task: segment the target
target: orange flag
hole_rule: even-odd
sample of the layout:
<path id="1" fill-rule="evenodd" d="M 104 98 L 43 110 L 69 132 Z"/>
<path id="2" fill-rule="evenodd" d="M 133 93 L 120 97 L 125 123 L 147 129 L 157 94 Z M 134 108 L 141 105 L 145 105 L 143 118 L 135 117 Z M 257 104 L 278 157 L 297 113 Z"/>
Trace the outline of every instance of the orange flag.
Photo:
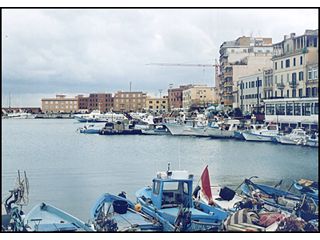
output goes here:
<path id="1" fill-rule="evenodd" d="M 210 178 L 208 170 L 208 165 L 207 165 L 204 170 L 201 176 L 201 190 L 205 197 L 207 198 L 208 202 L 209 203 L 213 202 L 212 197 L 210 181 Z"/>

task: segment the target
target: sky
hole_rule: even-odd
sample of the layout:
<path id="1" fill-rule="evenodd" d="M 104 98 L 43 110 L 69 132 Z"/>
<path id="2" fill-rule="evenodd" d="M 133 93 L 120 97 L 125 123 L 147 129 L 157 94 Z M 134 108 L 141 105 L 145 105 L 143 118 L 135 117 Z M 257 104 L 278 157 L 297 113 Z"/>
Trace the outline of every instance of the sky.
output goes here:
<path id="1" fill-rule="evenodd" d="M 215 59 L 219 59 L 219 47 L 225 41 L 234 40 L 241 36 L 266 37 L 273 37 L 273 43 L 282 41 L 284 36 L 294 32 L 298 35 L 302 35 L 306 29 L 318 29 L 318 11 L 314 9 L 4 9 L 2 13 L 2 107 L 8 107 L 10 97 L 11 106 L 41 106 L 41 98 L 48 97 L 53 97 L 57 94 L 65 94 L 72 96 L 97 92 L 101 93 L 105 92 L 128 91 L 131 81 L 132 91 L 143 91 L 153 96 L 165 95 L 170 84 L 176 86 L 187 84 L 206 84 L 214 87 L 214 69 L 210 67 L 170 67 L 147 65 L 149 63 L 177 63 L 214 64 Z"/>

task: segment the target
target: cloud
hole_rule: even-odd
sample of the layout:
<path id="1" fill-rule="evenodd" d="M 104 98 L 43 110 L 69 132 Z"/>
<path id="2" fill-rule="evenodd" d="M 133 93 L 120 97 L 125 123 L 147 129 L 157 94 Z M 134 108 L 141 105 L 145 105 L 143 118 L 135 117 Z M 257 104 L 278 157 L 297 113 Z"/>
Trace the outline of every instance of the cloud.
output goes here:
<path id="1" fill-rule="evenodd" d="M 215 58 L 219 58 L 219 48 L 222 42 L 244 35 L 273 37 L 274 42 L 282 40 L 284 34 L 292 32 L 303 35 L 304 29 L 317 29 L 317 10 L 309 9 L 280 9 L 176 9 L 7 9 L 3 11 L 2 34 L 2 63 L 3 73 L 2 77 L 3 97 L 10 92 L 16 95 L 23 94 L 42 94 L 46 95 L 66 92 L 70 93 L 87 92 L 114 92 L 118 90 L 128 90 L 130 80 L 134 90 L 139 90 L 155 93 L 160 89 L 167 89 L 169 84 L 202 83 L 213 85 L 214 81 L 214 70 L 207 68 L 169 67 L 149 66 L 145 64 L 152 62 L 185 63 L 199 63 L 208 64 L 213 63 Z M 40 98 L 33 105 L 40 104 Z"/>

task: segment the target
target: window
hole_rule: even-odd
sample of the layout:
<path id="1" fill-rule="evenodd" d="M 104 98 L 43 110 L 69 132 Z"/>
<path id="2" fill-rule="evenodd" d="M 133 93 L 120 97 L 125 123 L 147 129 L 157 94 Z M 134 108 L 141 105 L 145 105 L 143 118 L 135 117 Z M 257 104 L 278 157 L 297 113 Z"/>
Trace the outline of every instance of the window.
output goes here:
<path id="1" fill-rule="evenodd" d="M 313 78 L 313 76 L 311 75 L 313 75 L 312 72 L 313 71 L 308 71 L 308 80 L 312 80 Z"/>
<path id="2" fill-rule="evenodd" d="M 276 115 L 285 115 L 285 104 L 276 104 Z"/>
<path id="3" fill-rule="evenodd" d="M 293 58 L 293 66 L 296 66 L 296 58 Z"/>
<path id="4" fill-rule="evenodd" d="M 293 103 L 287 103 L 286 106 L 286 115 L 293 115 Z"/>
<path id="5" fill-rule="evenodd" d="M 306 88 L 306 97 L 310 97 L 310 88 Z"/>
<path id="6" fill-rule="evenodd" d="M 302 89 L 299 89 L 299 97 L 302 97 Z"/>
<path id="7" fill-rule="evenodd" d="M 283 61 L 281 61 L 281 70 L 283 67 Z"/>
<path id="8" fill-rule="evenodd" d="M 313 79 L 318 79 L 318 70 L 316 69 L 314 70 L 313 71 Z"/>
<path id="9" fill-rule="evenodd" d="M 153 184 L 153 194 L 158 195 L 160 190 L 160 182 L 159 181 L 155 181 Z"/>
<path id="10" fill-rule="evenodd" d="M 287 59 L 285 63 L 287 69 L 288 68 L 290 67 L 290 59 Z"/>
<path id="11" fill-rule="evenodd" d="M 277 84 L 277 76 L 275 76 L 275 84 Z"/>
<path id="12" fill-rule="evenodd" d="M 277 62 L 275 62 L 275 70 L 277 70 Z"/>
<path id="13" fill-rule="evenodd" d="M 294 103 L 294 115 L 299 116 L 301 115 L 301 104 L 299 103 Z"/>
<path id="14" fill-rule="evenodd" d="M 317 87 L 313 87 L 312 90 L 312 97 L 317 97 L 317 93 L 318 91 Z"/>
<path id="15" fill-rule="evenodd" d="M 300 71 L 299 74 L 299 81 L 303 80 L 303 71 Z"/>
<path id="16" fill-rule="evenodd" d="M 289 90 L 287 90 L 287 97 L 291 97 L 289 95 Z"/>
<path id="17" fill-rule="evenodd" d="M 304 64 L 303 63 L 303 58 L 304 57 L 300 56 L 300 65 Z"/>
<path id="18" fill-rule="evenodd" d="M 247 90 L 248 87 L 247 83 L 247 81 L 245 85 Z"/>
<path id="19" fill-rule="evenodd" d="M 266 115 L 274 115 L 274 105 L 272 104 L 266 104 Z"/>
<path id="20" fill-rule="evenodd" d="M 168 190 L 172 191 L 173 190 L 178 190 L 179 184 L 179 182 L 164 182 L 163 185 L 163 189 L 164 191 Z"/>
<path id="21" fill-rule="evenodd" d="M 310 116 L 311 112 L 310 114 L 310 103 L 302 103 L 302 115 L 305 116 Z"/>
<path id="22" fill-rule="evenodd" d="M 188 187 L 188 183 L 186 182 L 184 182 L 183 185 L 183 193 L 188 195 L 189 193 Z"/>
<path id="23" fill-rule="evenodd" d="M 314 103 L 314 114 L 319 114 L 318 103 Z"/>
<path id="24" fill-rule="evenodd" d="M 295 98 L 296 96 L 296 89 L 293 89 L 292 92 L 292 97 Z"/>
<path id="25" fill-rule="evenodd" d="M 275 95 L 273 96 L 277 97 L 277 91 L 275 91 Z"/>

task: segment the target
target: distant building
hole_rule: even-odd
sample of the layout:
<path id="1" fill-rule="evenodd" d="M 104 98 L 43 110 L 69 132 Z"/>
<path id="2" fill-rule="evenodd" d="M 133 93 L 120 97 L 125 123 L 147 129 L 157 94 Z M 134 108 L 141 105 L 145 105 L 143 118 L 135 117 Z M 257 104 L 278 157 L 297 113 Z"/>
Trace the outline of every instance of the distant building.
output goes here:
<path id="1" fill-rule="evenodd" d="M 220 66 L 219 73 L 216 77 L 216 86 L 220 102 L 227 106 L 234 107 L 239 107 L 239 103 L 235 101 L 238 99 L 236 98 L 238 89 L 237 86 L 239 77 L 249 75 L 255 73 L 259 69 L 271 67 L 271 63 L 268 63 L 272 55 L 272 38 L 245 37 L 245 36 L 232 41 L 224 42 L 220 47 Z"/>
<path id="2" fill-rule="evenodd" d="M 2 112 L 3 114 L 19 112 L 23 112 L 28 113 L 37 114 L 41 113 L 41 108 L 37 107 L 8 107 L 6 108 L 2 108 Z"/>
<path id="3" fill-rule="evenodd" d="M 183 91 L 183 108 L 187 110 L 192 106 L 195 107 L 208 107 L 208 105 L 214 103 L 214 89 L 213 87 L 209 87 L 205 85 L 194 85 L 196 86 L 191 86 Z"/>
<path id="4" fill-rule="evenodd" d="M 78 99 L 74 97 L 75 98 L 66 97 L 66 95 L 56 95 L 56 97 L 54 98 L 45 98 L 41 99 L 42 112 L 49 113 L 70 113 L 77 112 L 78 110 Z"/>
<path id="5" fill-rule="evenodd" d="M 182 97 L 183 90 L 184 90 L 192 86 L 193 85 L 182 85 L 178 88 L 169 88 L 168 91 L 168 107 L 169 111 L 170 111 L 177 108 L 182 108 L 183 106 L 183 95 Z"/>
<path id="6" fill-rule="evenodd" d="M 314 97 L 308 98 L 288 98 L 268 99 L 264 100 L 265 106 L 265 119 L 266 123 L 274 122 L 279 124 L 282 129 L 286 127 L 296 128 L 297 127 L 303 127 L 308 130 L 319 130 L 319 121 L 318 117 L 319 113 L 319 99 Z"/>
<path id="7" fill-rule="evenodd" d="M 88 111 L 90 112 L 94 110 L 99 110 L 102 112 L 108 112 L 112 110 L 113 108 L 113 98 L 111 93 L 90 93 L 88 99 Z"/>
<path id="8" fill-rule="evenodd" d="M 273 63 L 273 70 L 274 82 L 276 86 L 273 93 L 273 98 L 277 98 L 282 97 L 287 98 L 318 97 L 318 30 L 306 30 L 304 35 L 296 36 L 295 33 L 291 33 L 290 36 L 284 35 L 284 40 L 273 45 L 273 55 L 272 59 Z"/>
<path id="9" fill-rule="evenodd" d="M 88 100 L 89 98 L 82 95 L 79 95 L 75 97 L 78 99 L 78 107 L 79 111 L 88 112 L 89 112 L 88 107 Z"/>
<path id="10" fill-rule="evenodd" d="M 147 96 L 146 93 L 140 92 L 126 92 L 118 91 L 114 96 L 114 111 L 121 112 L 141 112 L 145 110 L 146 106 L 146 100 Z"/>
<path id="11" fill-rule="evenodd" d="M 168 112 L 168 96 L 164 96 L 161 98 L 151 97 L 147 96 L 146 101 L 146 110 L 151 112 L 158 113 L 164 113 Z"/>

